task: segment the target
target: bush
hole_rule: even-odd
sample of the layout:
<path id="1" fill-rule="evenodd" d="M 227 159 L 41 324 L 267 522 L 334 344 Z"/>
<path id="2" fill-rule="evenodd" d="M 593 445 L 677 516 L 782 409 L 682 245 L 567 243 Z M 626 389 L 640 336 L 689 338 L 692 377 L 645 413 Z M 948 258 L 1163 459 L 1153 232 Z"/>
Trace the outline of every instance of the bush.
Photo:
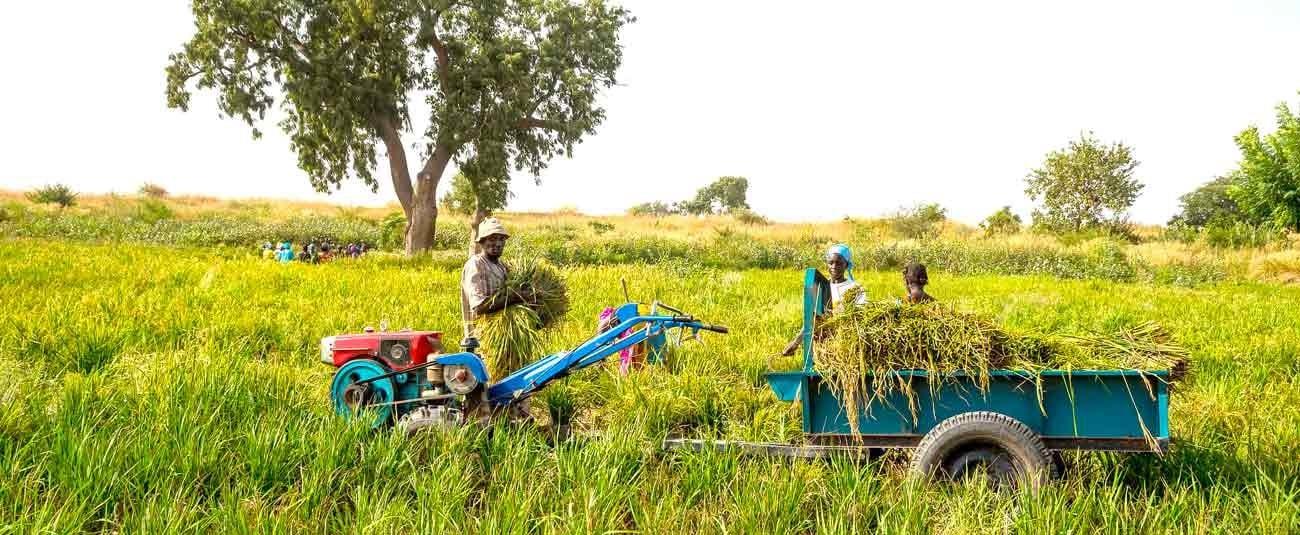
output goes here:
<path id="1" fill-rule="evenodd" d="M 7 202 L 0 206 L 0 223 L 15 221 L 23 217 L 26 213 L 25 208 L 20 204 L 16 202 Z"/>
<path id="2" fill-rule="evenodd" d="M 639 204 L 632 207 L 627 210 L 628 215 L 637 216 L 654 216 L 658 217 L 671 215 L 677 212 L 668 204 L 660 201 L 654 201 Z"/>
<path id="3" fill-rule="evenodd" d="M 770 225 L 771 221 L 767 218 L 750 209 L 738 209 L 733 211 L 729 214 L 732 216 L 739 222 L 746 225 Z"/>
<path id="4" fill-rule="evenodd" d="M 588 221 L 588 224 L 592 229 L 595 235 L 599 236 L 611 231 L 616 227 L 612 224 L 597 220 Z"/>
<path id="5" fill-rule="evenodd" d="M 1252 225 L 1242 221 L 1236 220 L 1222 223 L 1213 221 L 1203 229 L 1206 243 L 1214 247 L 1235 248 L 1259 247 L 1285 239 L 1285 232 L 1271 225 Z"/>
<path id="6" fill-rule="evenodd" d="M 1012 212 L 1009 206 L 1005 206 L 986 218 L 979 225 L 986 237 L 1014 234 L 1020 232 L 1022 225 L 1022 220 L 1019 215 Z"/>
<path id="7" fill-rule="evenodd" d="M 137 205 L 135 217 L 141 221 L 152 224 L 164 220 L 171 219 L 174 217 L 174 213 L 166 203 L 156 198 L 147 198 L 141 200 Z"/>
<path id="8" fill-rule="evenodd" d="M 937 236 L 942 222 L 946 220 L 946 210 L 936 203 L 919 204 L 911 208 L 901 209 L 887 219 L 894 233 L 901 237 L 912 239 L 929 239 Z"/>
<path id="9" fill-rule="evenodd" d="M 151 182 L 146 182 L 140 186 L 138 191 L 142 195 L 157 199 L 168 197 L 169 193 L 166 189 L 159 185 Z"/>
<path id="10" fill-rule="evenodd" d="M 391 250 L 402 249 L 405 245 L 405 239 L 406 219 L 403 213 L 399 212 L 392 212 L 382 219 L 379 224 L 380 232 L 379 247 L 382 249 Z"/>
<path id="11" fill-rule="evenodd" d="M 40 187 L 26 194 L 26 198 L 33 203 L 42 204 L 57 204 L 62 208 L 66 208 L 75 204 L 78 194 L 73 191 L 69 186 L 62 184 L 53 184 Z"/>
<path id="12" fill-rule="evenodd" d="M 1187 243 L 1201 242 L 1213 247 L 1226 248 L 1239 248 L 1260 247 L 1286 239 L 1285 232 L 1271 225 L 1254 225 L 1232 218 L 1215 218 L 1202 227 L 1196 227 L 1186 224 L 1175 224 L 1166 229 L 1165 238 Z"/>

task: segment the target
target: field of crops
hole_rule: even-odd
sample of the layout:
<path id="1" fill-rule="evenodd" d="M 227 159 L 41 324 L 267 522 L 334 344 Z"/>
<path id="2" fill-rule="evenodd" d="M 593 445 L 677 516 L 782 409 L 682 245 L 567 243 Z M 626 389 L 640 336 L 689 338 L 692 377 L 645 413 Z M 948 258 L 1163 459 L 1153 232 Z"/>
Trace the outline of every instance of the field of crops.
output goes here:
<path id="1" fill-rule="evenodd" d="M 626 279 L 635 299 L 659 298 L 733 330 L 679 350 L 667 364 L 623 377 L 604 366 L 586 370 L 548 390 L 533 408 L 542 416 L 548 404 L 573 404 L 577 409 L 575 437 L 558 442 L 534 428 L 430 434 L 411 438 L 352 427 L 334 416 L 326 403 L 330 369 L 317 361 L 319 338 L 378 324 L 447 330 L 453 341 L 458 333 L 457 270 L 441 263 L 372 258 L 321 265 L 279 265 L 227 250 L 14 239 L 0 241 L 0 445 L 0 533 L 75 532 L 363 533 L 672 532 L 784 533 L 799 532 L 1294 532 L 1300 529 L 1300 313 L 1300 288 L 1245 282 L 1207 282 L 1187 288 L 1166 284 L 932 272 L 931 294 L 964 310 L 986 314 L 1011 328 L 1056 331 L 1099 329 L 1128 321 L 1155 320 L 1176 332 L 1197 363 L 1172 400 L 1173 451 L 1165 456 L 1099 454 L 1071 457 L 1071 475 L 1036 494 L 1000 493 L 981 485 L 922 485 L 910 480 L 898 460 L 815 462 L 657 451 L 664 434 L 774 441 L 797 438 L 799 411 L 777 401 L 761 381 L 764 370 L 794 367 L 791 359 L 772 358 L 798 326 L 799 272 L 790 269 L 734 270 L 676 264 L 565 267 L 573 309 L 546 345 L 561 348 L 589 335 L 600 307 L 621 300 L 620 279 Z M 900 295 L 899 275 L 892 271 L 858 273 L 873 299 Z"/>

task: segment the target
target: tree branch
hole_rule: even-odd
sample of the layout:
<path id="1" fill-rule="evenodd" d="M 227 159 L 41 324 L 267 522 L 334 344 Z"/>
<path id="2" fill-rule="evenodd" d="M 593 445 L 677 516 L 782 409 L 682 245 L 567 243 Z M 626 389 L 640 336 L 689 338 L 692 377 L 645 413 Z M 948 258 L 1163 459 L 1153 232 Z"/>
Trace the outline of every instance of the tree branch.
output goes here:
<path id="1" fill-rule="evenodd" d="M 436 69 L 439 82 L 444 88 L 448 87 L 450 80 L 450 58 L 448 50 L 445 43 L 438 37 L 437 26 L 438 22 L 442 13 L 442 9 L 433 13 L 426 22 L 427 31 L 430 43 L 436 55 Z M 455 5 L 455 1 L 446 6 L 446 10 Z"/>
<path id="2" fill-rule="evenodd" d="M 547 130 L 558 131 L 563 130 L 565 126 L 562 122 L 550 120 L 541 119 L 534 117 L 526 117 L 516 121 L 516 127 L 523 129 L 535 128 L 539 128 Z"/>

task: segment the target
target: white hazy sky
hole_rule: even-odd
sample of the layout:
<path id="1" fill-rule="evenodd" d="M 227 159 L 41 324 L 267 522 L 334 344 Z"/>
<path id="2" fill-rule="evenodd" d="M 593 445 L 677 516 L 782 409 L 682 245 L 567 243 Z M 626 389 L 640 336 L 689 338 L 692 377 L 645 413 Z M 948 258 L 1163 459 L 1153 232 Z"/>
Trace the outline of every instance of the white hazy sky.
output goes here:
<path id="1" fill-rule="evenodd" d="M 879 214 L 920 201 L 939 201 L 958 220 L 975 222 L 1005 203 L 1028 215 L 1022 178 L 1042 157 L 1085 129 L 1132 145 L 1142 163 L 1136 174 L 1148 186 L 1132 212 L 1138 222 L 1163 222 L 1177 209 L 1177 196 L 1233 166 L 1238 156 L 1231 137 L 1247 125 L 1271 126 L 1275 104 L 1295 100 L 1300 84 L 1300 3 L 1294 0 L 1176 1 L 1118 0 L 1061 1 L 790 2 L 629 0 L 623 3 L 640 19 L 627 29 L 620 85 L 606 93 L 608 120 L 567 159 L 554 161 L 535 188 L 529 176 L 517 176 L 512 210 L 528 210 L 575 206 L 588 213 L 614 213 L 640 201 L 681 199 L 721 174 L 749 177 L 751 206 L 782 221 Z M 0 188 L 19 189 L 59 180 L 85 192 L 134 191 L 142 181 L 158 182 L 174 192 L 240 197 L 325 198 L 311 189 L 283 135 L 269 122 L 264 139 L 252 140 L 246 124 L 218 117 L 211 94 L 198 94 L 189 114 L 165 108 L 163 65 L 192 33 L 188 1 L 119 1 L 5 2 L 0 19 Z M 354 183 L 330 197 L 338 203 L 383 204 L 393 199 L 384 173 L 378 195 Z"/>

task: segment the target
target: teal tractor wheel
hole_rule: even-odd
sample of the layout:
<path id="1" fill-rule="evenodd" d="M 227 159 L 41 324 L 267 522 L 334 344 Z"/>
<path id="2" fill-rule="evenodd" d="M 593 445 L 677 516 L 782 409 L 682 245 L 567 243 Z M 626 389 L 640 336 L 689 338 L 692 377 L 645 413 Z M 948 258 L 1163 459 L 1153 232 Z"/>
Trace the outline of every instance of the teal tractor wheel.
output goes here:
<path id="1" fill-rule="evenodd" d="M 378 362 L 366 358 L 348 362 L 336 372 L 331 385 L 331 399 L 337 413 L 346 418 L 364 417 L 370 419 L 372 428 L 379 428 L 391 424 L 396 391 L 392 378 L 384 378 L 362 383 L 362 381 L 387 374 L 391 371 Z"/>

